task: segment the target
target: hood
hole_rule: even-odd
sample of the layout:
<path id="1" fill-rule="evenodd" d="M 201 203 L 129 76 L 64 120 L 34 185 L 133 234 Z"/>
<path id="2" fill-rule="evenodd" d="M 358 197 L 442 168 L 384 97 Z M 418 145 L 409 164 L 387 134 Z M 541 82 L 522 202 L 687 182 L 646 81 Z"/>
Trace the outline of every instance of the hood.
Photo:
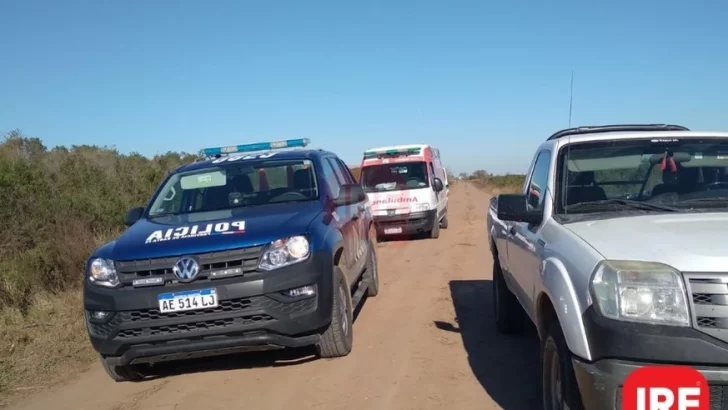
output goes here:
<path id="1" fill-rule="evenodd" d="M 402 190 L 379 192 L 371 192 L 367 193 L 368 199 L 374 215 L 386 214 L 387 210 L 395 210 L 398 214 L 403 213 L 409 213 L 416 205 L 425 204 L 430 204 L 431 200 L 431 189 L 425 188 Z"/>
<path id="2" fill-rule="evenodd" d="M 636 216 L 565 224 L 564 226 L 585 240 L 607 259 L 617 259 L 653 261 L 665 263 L 683 272 L 728 272 L 728 243 L 725 239 L 728 231 L 728 213 L 695 213 L 693 214 L 669 214 Z"/>
<path id="3" fill-rule="evenodd" d="M 154 220 L 142 219 L 127 229 L 116 241 L 101 248 L 104 257 L 117 260 L 147 259 L 219 251 L 243 247 L 263 245 L 284 237 L 306 233 L 311 221 L 321 213 L 321 204 L 317 201 L 278 204 L 222 211 L 213 216 L 210 212 L 203 219 L 203 214 L 196 214 L 158 218 Z"/>

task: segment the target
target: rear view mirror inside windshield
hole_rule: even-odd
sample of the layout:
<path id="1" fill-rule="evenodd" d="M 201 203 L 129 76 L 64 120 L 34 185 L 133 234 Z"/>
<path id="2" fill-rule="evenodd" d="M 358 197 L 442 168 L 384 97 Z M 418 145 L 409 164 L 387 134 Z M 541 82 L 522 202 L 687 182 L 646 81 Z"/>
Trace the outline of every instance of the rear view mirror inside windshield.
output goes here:
<path id="1" fill-rule="evenodd" d="M 226 186 L 226 174 L 221 170 L 209 171 L 211 172 L 198 173 L 181 177 L 180 181 L 182 189 L 186 190 L 197 189 L 220 186 Z"/>

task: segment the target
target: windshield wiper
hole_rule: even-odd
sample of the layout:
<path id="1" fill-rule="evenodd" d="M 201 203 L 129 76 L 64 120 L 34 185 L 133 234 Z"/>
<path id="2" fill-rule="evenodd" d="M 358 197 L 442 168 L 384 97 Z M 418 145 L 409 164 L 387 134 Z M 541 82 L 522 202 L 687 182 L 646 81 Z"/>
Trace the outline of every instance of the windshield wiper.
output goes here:
<path id="1" fill-rule="evenodd" d="M 677 202 L 675 206 L 692 205 L 703 205 L 720 207 L 721 205 L 728 208 L 728 197 L 713 197 L 711 198 L 699 198 L 683 200 Z"/>
<path id="2" fill-rule="evenodd" d="M 603 200 L 578 203 L 566 206 L 565 209 L 567 212 L 576 211 L 586 211 L 615 210 L 615 208 L 628 208 L 638 210 L 654 211 L 673 212 L 684 212 L 684 210 L 675 207 L 639 201 L 624 199 L 606 199 L 608 200 Z"/>
<path id="3" fill-rule="evenodd" d="M 150 219 L 162 217 L 171 216 L 177 216 L 183 214 L 180 212 L 164 212 L 162 213 L 150 215 L 149 216 Z"/>

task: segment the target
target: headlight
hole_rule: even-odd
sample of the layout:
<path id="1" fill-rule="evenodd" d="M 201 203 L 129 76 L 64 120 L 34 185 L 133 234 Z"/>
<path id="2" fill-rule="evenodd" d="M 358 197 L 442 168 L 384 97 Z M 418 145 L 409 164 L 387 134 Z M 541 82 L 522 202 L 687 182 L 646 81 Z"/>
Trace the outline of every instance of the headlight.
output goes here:
<path id="1" fill-rule="evenodd" d="M 268 271 L 276 269 L 296 263 L 300 262 L 308 258 L 310 252 L 309 241 L 303 236 L 294 236 L 289 238 L 277 240 L 269 244 L 262 256 L 259 266 L 260 269 Z"/>
<path id="2" fill-rule="evenodd" d="M 420 212 L 427 211 L 430 209 L 429 204 L 425 203 L 423 204 L 413 204 L 411 207 L 411 212 Z"/>
<path id="3" fill-rule="evenodd" d="M 109 287 L 116 287 L 119 283 L 119 278 L 113 262 L 114 261 L 106 259 L 96 258 L 91 261 L 89 268 L 89 280 L 93 283 L 97 285 Z"/>
<path id="4" fill-rule="evenodd" d="M 690 322 L 686 297 L 685 286 L 680 272 L 669 266 L 661 263 L 636 261 L 603 261 L 597 268 L 592 278 L 591 284 L 595 305 L 603 316 L 613 319 L 625 321 L 677 326 L 689 326 Z"/>

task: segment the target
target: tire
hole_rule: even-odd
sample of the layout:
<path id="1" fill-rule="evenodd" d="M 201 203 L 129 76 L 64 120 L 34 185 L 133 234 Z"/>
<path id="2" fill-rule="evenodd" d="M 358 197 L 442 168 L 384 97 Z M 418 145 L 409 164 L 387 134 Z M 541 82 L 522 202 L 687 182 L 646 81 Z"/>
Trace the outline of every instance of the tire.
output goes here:
<path id="1" fill-rule="evenodd" d="M 572 364 L 572 355 L 566 343 L 559 322 L 554 320 L 550 324 L 541 346 L 542 384 L 543 410 L 560 410 L 564 409 L 575 410 L 584 410 L 582 401 Z"/>
<path id="2" fill-rule="evenodd" d="M 140 381 L 144 379 L 144 374 L 131 365 L 120 366 L 116 366 L 110 365 L 102 356 L 101 363 L 104 369 L 109 376 L 116 382 Z"/>
<path id="3" fill-rule="evenodd" d="M 378 242 L 375 228 L 372 226 L 369 231 L 369 246 L 368 257 L 366 267 L 365 278 L 368 283 L 368 291 L 367 295 L 370 297 L 374 297 L 378 295 L 379 291 L 378 261 L 376 248 Z"/>
<path id="4" fill-rule="evenodd" d="M 440 228 L 443 229 L 447 229 L 448 227 L 448 216 L 447 211 L 446 209 L 445 215 L 441 221 L 440 222 Z"/>
<path id="5" fill-rule="evenodd" d="M 433 228 L 430 232 L 429 234 L 430 238 L 435 239 L 439 238 L 440 234 L 440 223 L 436 220 Z"/>
<path id="6" fill-rule="evenodd" d="M 320 341 L 316 346 L 319 357 L 324 358 L 334 358 L 346 356 L 351 352 L 353 344 L 353 314 L 350 289 L 346 282 L 343 272 L 339 266 L 334 266 L 334 278 L 335 282 L 332 309 L 332 318 L 329 326 L 322 336 Z"/>
<path id="7" fill-rule="evenodd" d="M 496 328 L 499 333 L 506 334 L 515 334 L 523 331 L 525 320 L 525 312 L 513 293 L 508 288 L 505 281 L 501 267 L 497 260 L 493 264 L 493 298 Z"/>

